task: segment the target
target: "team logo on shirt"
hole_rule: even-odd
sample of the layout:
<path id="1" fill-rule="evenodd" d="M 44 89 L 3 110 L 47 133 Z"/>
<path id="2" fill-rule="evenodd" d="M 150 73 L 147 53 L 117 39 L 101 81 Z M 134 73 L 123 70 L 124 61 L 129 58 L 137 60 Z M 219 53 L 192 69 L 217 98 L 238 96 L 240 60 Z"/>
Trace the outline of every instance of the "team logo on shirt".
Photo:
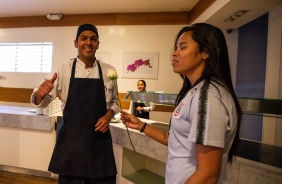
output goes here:
<path id="1" fill-rule="evenodd" d="M 179 116 L 181 109 L 184 105 L 186 103 L 183 101 L 181 101 L 178 105 L 174 111 L 173 116 Z"/>

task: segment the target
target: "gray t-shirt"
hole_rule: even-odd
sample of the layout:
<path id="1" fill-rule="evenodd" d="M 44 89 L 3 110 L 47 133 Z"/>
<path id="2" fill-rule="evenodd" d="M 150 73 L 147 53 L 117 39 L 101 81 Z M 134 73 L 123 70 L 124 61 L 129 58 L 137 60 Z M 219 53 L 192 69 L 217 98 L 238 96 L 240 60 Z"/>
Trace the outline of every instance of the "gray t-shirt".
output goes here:
<path id="1" fill-rule="evenodd" d="M 211 84 L 201 81 L 200 83 L 193 87 L 175 109 L 172 116 L 169 134 L 168 151 L 168 159 L 166 169 L 166 184 L 182 184 L 195 172 L 197 164 L 195 146 L 198 144 L 223 148 L 223 153 L 220 177 L 218 183 L 227 183 L 226 168 L 228 157 L 228 153 L 230 149 L 236 132 L 237 124 L 237 111 L 233 99 L 227 90 L 221 86 L 215 83 Z"/>

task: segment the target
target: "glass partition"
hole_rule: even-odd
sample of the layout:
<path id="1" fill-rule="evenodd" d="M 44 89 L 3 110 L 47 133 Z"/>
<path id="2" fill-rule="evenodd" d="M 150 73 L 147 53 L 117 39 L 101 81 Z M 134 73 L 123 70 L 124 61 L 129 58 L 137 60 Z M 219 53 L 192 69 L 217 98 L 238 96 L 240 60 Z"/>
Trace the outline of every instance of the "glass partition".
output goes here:
<path id="1" fill-rule="evenodd" d="M 125 95 L 123 100 L 126 101 L 130 101 L 130 100 L 134 101 L 138 101 L 153 102 L 156 104 L 163 105 L 168 105 L 173 106 L 175 103 L 175 99 L 176 101 L 177 94 L 162 93 L 150 92 L 138 92 L 128 91 L 126 95 Z"/>
<path id="2" fill-rule="evenodd" d="M 260 115 L 267 114 L 269 114 L 264 116 L 268 116 L 272 115 L 276 117 L 282 117 L 282 99 L 277 99 L 255 98 L 240 98 L 242 97 L 238 98 L 238 99 L 243 112 L 247 114 Z M 177 94 L 164 93 L 148 92 L 140 92 L 128 91 L 123 100 L 125 101 L 129 101 L 131 100 L 136 101 L 140 101 L 153 102 L 160 105 L 174 105 L 176 100 Z"/>

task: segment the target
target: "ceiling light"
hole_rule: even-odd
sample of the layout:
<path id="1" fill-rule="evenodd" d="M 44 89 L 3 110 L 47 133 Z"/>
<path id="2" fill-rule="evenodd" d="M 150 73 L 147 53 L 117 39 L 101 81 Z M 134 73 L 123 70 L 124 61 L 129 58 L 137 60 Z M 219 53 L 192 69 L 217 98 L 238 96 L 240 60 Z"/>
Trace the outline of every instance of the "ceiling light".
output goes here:
<path id="1" fill-rule="evenodd" d="M 248 11 L 239 11 L 234 14 L 238 17 L 243 15 Z"/>
<path id="2" fill-rule="evenodd" d="M 251 10 L 240 10 L 236 12 L 224 20 L 226 22 L 231 22 L 243 15 L 249 11 Z"/>
<path id="3" fill-rule="evenodd" d="M 47 18 L 50 20 L 59 20 L 64 16 L 60 13 L 56 14 L 49 14 L 51 13 L 47 14 Z"/>

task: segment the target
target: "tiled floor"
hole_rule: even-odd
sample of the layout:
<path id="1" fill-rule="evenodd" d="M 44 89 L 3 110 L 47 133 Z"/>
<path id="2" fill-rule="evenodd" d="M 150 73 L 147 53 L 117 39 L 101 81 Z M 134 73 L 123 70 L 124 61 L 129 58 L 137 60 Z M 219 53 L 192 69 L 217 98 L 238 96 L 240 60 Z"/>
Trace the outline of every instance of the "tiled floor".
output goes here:
<path id="1" fill-rule="evenodd" d="M 15 173 L 7 172 L 0 171 L 0 184 L 57 184 L 58 182 L 58 180 L 54 179 L 40 177 L 27 175 L 23 174 L 19 174 Z"/>

